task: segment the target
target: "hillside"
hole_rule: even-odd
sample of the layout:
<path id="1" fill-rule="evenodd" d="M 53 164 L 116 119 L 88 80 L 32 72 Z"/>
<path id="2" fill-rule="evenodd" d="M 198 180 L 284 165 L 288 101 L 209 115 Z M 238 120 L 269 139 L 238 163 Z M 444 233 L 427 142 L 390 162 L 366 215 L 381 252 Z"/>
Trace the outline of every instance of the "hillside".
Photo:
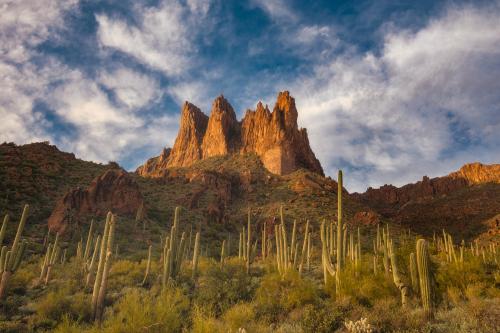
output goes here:
<path id="1" fill-rule="evenodd" d="M 399 188 L 392 185 L 385 185 L 377 189 L 370 188 L 364 193 L 355 193 L 351 196 L 378 212 L 384 217 L 396 223 L 420 233 L 430 235 L 445 229 L 460 239 L 470 240 L 483 233 L 498 234 L 498 227 L 494 227 L 486 221 L 500 213 L 500 164 L 486 165 L 478 163 L 465 164 L 459 171 L 453 172 L 446 176 L 433 178 L 423 177 L 422 181 L 405 185 Z"/>
<path id="2" fill-rule="evenodd" d="M 60 151 L 57 147 L 44 142 L 19 145 L 12 143 L 4 143 L 0 145 L 0 191 L 1 195 L 0 202 L 0 209 L 2 213 L 10 213 L 17 216 L 25 202 L 31 204 L 31 215 L 30 224 L 44 224 L 54 207 L 56 200 L 71 188 L 88 185 L 94 177 L 104 172 L 111 166 L 98 164 L 77 159 L 73 154 Z"/>

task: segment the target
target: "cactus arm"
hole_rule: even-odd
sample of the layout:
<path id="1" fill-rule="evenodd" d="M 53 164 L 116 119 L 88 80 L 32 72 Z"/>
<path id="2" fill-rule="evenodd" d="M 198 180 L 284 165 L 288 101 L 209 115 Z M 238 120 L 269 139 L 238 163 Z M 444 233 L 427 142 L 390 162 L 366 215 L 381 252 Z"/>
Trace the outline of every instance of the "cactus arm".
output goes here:
<path id="1" fill-rule="evenodd" d="M 84 252 L 83 258 L 85 262 L 87 261 L 88 257 L 90 254 L 90 250 L 92 243 L 94 227 L 94 220 L 92 219 L 88 234 L 87 240 Z"/>
<path id="2" fill-rule="evenodd" d="M 403 308 L 404 307 L 406 307 L 408 294 L 409 292 L 408 287 L 403 281 L 399 275 L 397 264 L 396 257 L 393 245 L 391 242 L 390 248 L 391 256 L 390 254 L 390 259 L 392 268 L 393 278 L 394 283 L 401 293 L 401 299 Z"/>
<path id="3" fill-rule="evenodd" d="M 1 250 L 0 259 L 0 274 L 3 273 L 6 268 L 6 256 L 8 251 L 7 246 L 2 246 Z"/>
<path id="4" fill-rule="evenodd" d="M 194 248 L 192 264 L 193 268 L 192 274 L 192 278 L 194 278 L 196 277 L 198 262 L 200 246 L 200 232 L 197 232 L 195 237 L 195 241 Z"/>
<path id="5" fill-rule="evenodd" d="M 6 230 L 7 225 L 9 220 L 9 216 L 7 213 L 4 217 L 4 218 L 1 229 L 0 230 L 0 246 L 2 246 L 4 238 L 5 238 Z"/>
<path id="6" fill-rule="evenodd" d="M 148 252 L 147 264 L 146 265 L 145 274 L 142 282 L 141 285 L 144 286 L 146 282 L 150 271 L 151 263 L 152 245 L 149 245 Z"/>
<path id="7" fill-rule="evenodd" d="M 305 259 L 307 246 L 309 233 L 309 220 L 307 220 L 304 234 L 304 238 L 302 246 L 301 257 L 299 267 L 299 275 L 301 275 L 303 270 L 304 261 Z"/>
<path id="8" fill-rule="evenodd" d="M 27 245 L 27 241 L 25 240 L 24 239 L 22 243 L 21 243 L 19 251 L 17 251 L 15 260 L 14 261 L 12 269 L 12 272 L 15 272 L 18 268 L 19 267 L 26 249 Z"/>

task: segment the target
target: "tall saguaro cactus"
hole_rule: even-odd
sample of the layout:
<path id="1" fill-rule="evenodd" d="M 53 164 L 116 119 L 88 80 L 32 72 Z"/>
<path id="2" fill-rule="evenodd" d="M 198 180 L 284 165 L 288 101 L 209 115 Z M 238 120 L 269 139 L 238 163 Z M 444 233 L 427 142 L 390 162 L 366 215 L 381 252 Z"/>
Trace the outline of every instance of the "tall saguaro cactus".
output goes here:
<path id="1" fill-rule="evenodd" d="M 344 254 L 343 247 L 344 249 L 343 242 L 343 232 L 342 209 L 342 201 L 343 179 L 343 175 L 342 170 L 338 170 L 338 191 L 337 189 L 338 199 L 337 197 L 338 204 L 337 215 L 338 213 L 337 234 L 337 260 L 336 267 L 336 293 L 339 294 L 341 287 L 341 277 L 340 277 L 343 266 Z"/>
<path id="2" fill-rule="evenodd" d="M 27 240 L 21 241 L 21 237 L 29 212 L 29 205 L 25 205 L 23 211 L 13 243 L 10 250 L 7 249 L 7 245 L 2 247 L 0 257 L 0 272 L 1 276 L 0 285 L 0 299 L 4 299 L 9 281 L 11 276 L 18 268 L 20 264 L 27 245 Z M 4 219 L 0 233 L 0 247 L 2 244 L 5 236 L 7 224 L 9 219 L 7 215 Z"/>
<path id="3" fill-rule="evenodd" d="M 107 286 L 107 280 L 111 263 L 114 237 L 114 217 L 112 213 L 108 212 L 104 231 L 100 248 L 99 262 L 97 268 L 92 297 L 92 313 L 95 320 L 101 320 L 104 301 L 104 298 Z"/>
<path id="4" fill-rule="evenodd" d="M 143 280 L 141 284 L 141 286 L 144 286 L 146 284 L 149 274 L 151 266 L 151 259 L 152 249 L 152 245 L 149 245 L 148 252 L 147 264 L 146 265 L 145 274 Z"/>
<path id="5" fill-rule="evenodd" d="M 431 283 L 430 261 L 427 242 L 423 239 L 419 239 L 416 244 L 416 256 L 419 279 L 420 290 L 422 305 L 427 316 L 430 318 L 433 316 L 433 312 Z"/>
<path id="6" fill-rule="evenodd" d="M 200 232 L 197 232 L 195 237 L 195 241 L 193 254 L 192 265 L 192 278 L 195 278 L 197 273 L 197 269 L 199 256 L 200 248 Z"/>
<path id="7" fill-rule="evenodd" d="M 401 299 L 403 308 L 404 307 L 406 307 L 407 303 L 407 298 L 409 293 L 409 289 L 408 287 L 404 282 L 399 275 L 399 274 L 396 257 L 393 244 L 394 243 L 390 243 L 390 260 L 392 268 L 393 278 L 394 283 L 401 293 Z"/>

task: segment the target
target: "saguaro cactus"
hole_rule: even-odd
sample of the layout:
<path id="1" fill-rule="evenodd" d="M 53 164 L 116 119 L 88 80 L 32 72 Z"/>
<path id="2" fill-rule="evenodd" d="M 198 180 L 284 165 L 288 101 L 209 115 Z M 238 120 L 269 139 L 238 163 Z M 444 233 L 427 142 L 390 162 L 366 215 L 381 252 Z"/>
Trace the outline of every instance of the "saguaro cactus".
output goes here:
<path id="1" fill-rule="evenodd" d="M 423 239 L 419 239 L 416 244 L 416 256 L 419 279 L 420 290 L 422 305 L 427 316 L 430 318 L 433 316 L 432 293 L 431 286 L 431 281 L 430 262 L 427 242 Z"/>
<path id="2" fill-rule="evenodd" d="M 85 288 L 86 288 L 90 285 L 91 281 L 96 269 L 97 261 L 97 257 L 100 247 L 101 237 L 102 236 L 98 235 L 95 243 L 93 252 L 90 263 L 87 264 L 87 275 L 86 279 Z"/>
<path id="3" fill-rule="evenodd" d="M 29 205 L 25 205 L 23 211 L 14 240 L 11 247 L 10 251 L 7 250 L 7 246 L 3 246 L 1 250 L 0 261 L 0 272 L 1 276 L 0 285 L 0 299 L 4 299 L 10 278 L 14 272 L 18 269 L 27 245 L 27 241 L 21 241 L 21 237 L 29 212 Z M 0 233 L 0 247 L 2 244 L 5 236 L 8 219 L 7 215 L 4 219 Z"/>
<path id="4" fill-rule="evenodd" d="M 390 259 L 392 268 L 393 278 L 394 283 L 401 293 L 401 299 L 403 308 L 404 307 L 406 307 L 407 303 L 407 299 L 409 291 L 408 287 L 403 281 L 399 275 L 397 264 L 396 257 L 393 245 L 391 242 L 390 247 Z"/>
<path id="5" fill-rule="evenodd" d="M 220 263 L 221 269 L 223 268 L 225 259 L 225 248 L 226 242 L 224 239 L 221 246 Z"/>
<path id="6" fill-rule="evenodd" d="M 194 247 L 192 263 L 192 278 L 195 278 L 197 273 L 198 260 L 199 256 L 200 246 L 200 232 L 197 232 L 196 234 Z"/>
<path id="7" fill-rule="evenodd" d="M 112 213 L 108 212 L 106 220 L 105 227 L 100 248 L 99 260 L 97 268 L 96 276 L 94 282 L 91 308 L 92 306 L 92 314 L 94 319 L 98 319 L 98 312 L 97 308 L 99 295 L 104 273 L 105 265 L 107 254 L 108 242 L 110 234 L 110 229 L 112 217 Z M 111 250 L 112 248 L 110 243 L 109 249 L 110 248 L 109 252 L 113 252 Z"/>
<path id="8" fill-rule="evenodd" d="M 56 263 L 59 256 L 60 250 L 58 243 L 59 243 L 59 233 L 57 233 L 56 236 L 54 244 L 51 251 L 47 265 L 47 268 L 45 277 L 45 281 L 44 282 L 46 286 L 50 280 L 50 277 L 53 267 Z"/>
<path id="9" fill-rule="evenodd" d="M 101 321 L 104 309 L 104 301 L 107 289 L 107 285 L 109 273 L 111 266 L 112 262 L 114 237 L 115 227 L 115 215 L 112 214 L 109 222 L 108 235 L 104 267 L 98 293 L 96 308 L 95 319 Z"/>
<path id="10" fill-rule="evenodd" d="M 181 236 L 179 241 L 179 216 L 180 208 L 176 206 L 174 217 L 174 223 L 171 229 L 170 235 L 165 243 L 165 246 L 163 250 L 164 255 L 162 279 L 162 284 L 164 288 L 165 288 L 169 279 L 176 277 L 180 270 L 181 266 L 184 256 L 185 248 L 187 245 L 186 233 L 184 231 Z"/>
<path id="11" fill-rule="evenodd" d="M 146 284 L 147 280 L 147 279 L 149 275 L 151 264 L 151 263 L 152 245 L 149 245 L 148 252 L 147 264 L 146 265 L 145 274 L 143 280 L 141 284 L 143 286 Z"/>
<path id="12" fill-rule="evenodd" d="M 325 285 L 327 284 L 328 276 L 336 276 L 336 273 L 330 260 L 330 257 L 329 252 L 327 246 L 327 242 L 328 238 L 326 234 L 326 230 L 325 221 L 323 221 L 320 228 L 320 235 L 322 246 L 322 261 L 324 280 Z"/>
<path id="13" fill-rule="evenodd" d="M 343 179 L 343 175 L 342 170 L 338 170 L 338 188 L 337 192 L 338 196 L 337 200 L 338 202 L 338 210 L 337 215 L 338 213 L 337 232 L 337 245 L 336 282 L 336 293 L 339 294 L 341 287 L 341 273 L 343 266 L 344 254 L 343 237 L 343 233 L 342 208 L 342 201 Z"/>
<path id="14" fill-rule="evenodd" d="M 252 260 L 252 258 L 254 254 L 251 247 L 251 212 L 249 208 L 248 212 L 247 227 L 247 242 L 246 249 L 247 253 L 246 260 L 246 269 L 248 275 L 250 271 L 250 267 Z"/>
<path id="15" fill-rule="evenodd" d="M 412 286 L 414 292 L 417 293 L 419 289 L 418 288 L 418 274 L 416 261 L 415 257 L 415 253 L 411 252 L 413 253 L 410 253 L 410 271 Z"/>

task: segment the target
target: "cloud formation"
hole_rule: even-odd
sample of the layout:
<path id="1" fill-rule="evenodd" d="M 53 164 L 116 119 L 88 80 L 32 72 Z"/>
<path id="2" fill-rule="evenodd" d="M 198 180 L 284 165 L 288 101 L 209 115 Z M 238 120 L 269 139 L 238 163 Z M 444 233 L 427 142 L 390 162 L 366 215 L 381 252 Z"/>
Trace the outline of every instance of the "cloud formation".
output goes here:
<path id="1" fill-rule="evenodd" d="M 137 26 L 118 18 L 114 18 L 101 14 L 96 16 L 98 24 L 98 39 L 103 46 L 115 49 L 130 55 L 142 63 L 162 71 L 169 76 L 178 76 L 191 68 L 194 60 L 193 53 L 197 52 L 196 46 L 193 42 L 196 29 L 203 30 L 203 18 L 207 13 L 210 4 L 206 1 L 197 1 L 191 0 L 184 4 L 180 1 L 161 1 L 159 7 L 136 7 Z"/>
<path id="2" fill-rule="evenodd" d="M 290 88 L 296 96 L 302 123 L 308 128 L 313 148 L 331 175 L 336 167 L 346 167 L 349 188 L 363 191 L 366 186 L 387 183 L 401 184 L 414 180 L 425 174 L 442 175 L 466 162 L 478 160 L 492 162 L 500 156 L 500 80 L 500 25 L 498 8 L 477 9 L 473 7 L 451 9 L 441 16 L 430 21 L 427 26 L 417 31 L 388 31 L 380 55 L 369 52 L 362 54 L 347 53 L 336 56 L 327 62 L 317 63 L 310 75 L 301 76 Z"/>

